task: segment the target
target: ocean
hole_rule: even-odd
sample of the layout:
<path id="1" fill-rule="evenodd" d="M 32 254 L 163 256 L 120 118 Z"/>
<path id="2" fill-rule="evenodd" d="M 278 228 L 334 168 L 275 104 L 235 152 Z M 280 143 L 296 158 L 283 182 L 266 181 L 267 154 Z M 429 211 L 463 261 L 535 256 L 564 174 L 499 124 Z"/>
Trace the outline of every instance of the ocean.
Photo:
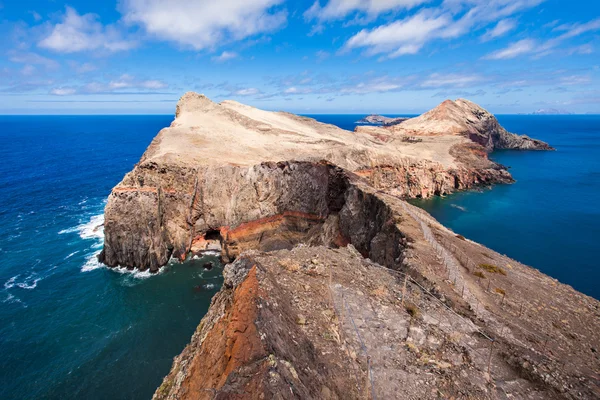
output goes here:
<path id="1" fill-rule="evenodd" d="M 95 258 L 102 246 L 102 215 L 108 193 L 134 165 L 157 132 L 171 123 L 173 116 L 0 116 L 0 319 L 0 399 L 54 399 L 75 398 L 98 399 L 148 399 L 168 372 L 173 358 L 183 350 L 220 287 L 222 266 L 207 271 L 202 268 L 205 259 L 167 266 L 157 275 L 107 269 L 98 264 Z M 600 237 L 600 210 L 595 203 L 600 190 L 600 116 L 499 116 L 499 121 L 510 130 L 545 140 L 557 147 L 557 152 L 496 152 L 492 158 L 510 167 L 518 183 L 416 202 L 453 230 L 532 266 L 596 298 L 600 298 L 600 270 L 594 262 L 595 241 Z M 319 120 L 352 130 L 361 115 L 314 115 Z"/>

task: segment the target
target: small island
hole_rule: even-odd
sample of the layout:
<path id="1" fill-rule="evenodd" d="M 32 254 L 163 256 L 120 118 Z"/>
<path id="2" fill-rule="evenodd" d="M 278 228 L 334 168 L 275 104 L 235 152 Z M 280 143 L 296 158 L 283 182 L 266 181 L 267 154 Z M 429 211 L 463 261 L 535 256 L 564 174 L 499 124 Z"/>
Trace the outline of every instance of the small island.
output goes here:
<path id="1" fill-rule="evenodd" d="M 356 124 L 364 124 L 377 125 L 390 126 L 399 124 L 405 121 L 410 118 L 401 117 L 393 118 L 380 115 L 376 114 L 372 114 L 365 117 L 357 121 L 356 120 Z"/>

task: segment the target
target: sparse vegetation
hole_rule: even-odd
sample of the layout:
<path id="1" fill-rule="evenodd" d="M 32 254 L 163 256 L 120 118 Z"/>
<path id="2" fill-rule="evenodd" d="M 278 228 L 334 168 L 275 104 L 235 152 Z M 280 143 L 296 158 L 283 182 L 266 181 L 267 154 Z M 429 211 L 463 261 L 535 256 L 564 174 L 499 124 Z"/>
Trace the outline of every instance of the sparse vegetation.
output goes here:
<path id="1" fill-rule="evenodd" d="M 300 269 L 300 265 L 296 262 L 293 261 L 289 259 L 284 259 L 279 261 L 279 265 L 286 270 L 290 272 L 296 272 Z"/>
<path id="2" fill-rule="evenodd" d="M 480 271 L 475 271 L 474 270 L 473 275 L 478 277 L 481 278 L 485 279 L 485 275 Z"/>
<path id="3" fill-rule="evenodd" d="M 419 316 L 419 310 L 417 306 L 411 303 L 406 303 L 405 306 L 405 308 L 409 315 L 413 318 L 415 318 Z"/>
<path id="4" fill-rule="evenodd" d="M 479 268 L 483 269 L 490 273 L 496 273 L 504 275 L 506 275 L 506 272 L 501 268 L 492 264 L 482 263 L 480 265 L 479 263 Z"/>

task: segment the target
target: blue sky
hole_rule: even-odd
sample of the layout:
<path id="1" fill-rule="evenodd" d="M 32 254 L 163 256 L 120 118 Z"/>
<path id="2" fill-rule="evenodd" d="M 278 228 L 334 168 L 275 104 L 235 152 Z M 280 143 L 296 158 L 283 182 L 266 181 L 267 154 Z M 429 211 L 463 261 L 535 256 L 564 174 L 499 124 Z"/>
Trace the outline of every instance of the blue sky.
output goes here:
<path id="1" fill-rule="evenodd" d="M 542 108 L 553 108 L 576 113 L 600 113 L 600 2 L 593 0 L 311 0 L 138 0 L 74 1 L 0 0 L 0 114 L 173 113 L 178 96 L 189 90 L 201 92 L 215 100 L 233 99 L 265 109 L 307 113 L 420 113 L 448 98 L 465 97 L 497 113 L 527 113 Z"/>

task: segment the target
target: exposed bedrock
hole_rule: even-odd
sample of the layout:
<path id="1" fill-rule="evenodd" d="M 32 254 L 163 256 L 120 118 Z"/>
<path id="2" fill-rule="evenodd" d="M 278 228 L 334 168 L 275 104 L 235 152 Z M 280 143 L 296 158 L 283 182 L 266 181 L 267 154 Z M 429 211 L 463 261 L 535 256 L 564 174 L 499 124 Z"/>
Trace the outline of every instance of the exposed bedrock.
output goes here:
<path id="1" fill-rule="evenodd" d="M 457 99 L 456 101 L 446 100 L 435 108 L 417 117 L 409 119 L 401 124 L 390 128 L 398 132 L 409 134 L 426 135 L 454 134 L 464 136 L 484 147 L 489 151 L 496 149 L 543 150 L 554 150 L 551 146 L 542 141 L 531 138 L 525 135 L 519 135 L 511 133 L 501 126 L 495 116 L 475 103 L 464 99 Z"/>
<path id="2" fill-rule="evenodd" d="M 268 251 L 290 248 L 299 243 L 306 242 L 336 246 L 352 243 L 365 255 L 391 265 L 400 262 L 402 235 L 395 227 L 387 206 L 373 194 L 361 191 L 353 182 L 360 179 L 326 163 L 282 162 L 278 163 L 266 163 L 248 168 L 231 166 L 208 167 L 197 170 L 183 169 L 170 170 L 151 164 L 143 164 L 134 169 L 112 193 L 107 204 L 105 222 L 105 246 L 99 260 L 111 266 L 124 266 L 155 271 L 168 262 L 171 256 L 184 260 L 197 243 L 218 232 L 223 258 L 227 261 L 233 260 L 243 251 L 249 249 Z"/>

